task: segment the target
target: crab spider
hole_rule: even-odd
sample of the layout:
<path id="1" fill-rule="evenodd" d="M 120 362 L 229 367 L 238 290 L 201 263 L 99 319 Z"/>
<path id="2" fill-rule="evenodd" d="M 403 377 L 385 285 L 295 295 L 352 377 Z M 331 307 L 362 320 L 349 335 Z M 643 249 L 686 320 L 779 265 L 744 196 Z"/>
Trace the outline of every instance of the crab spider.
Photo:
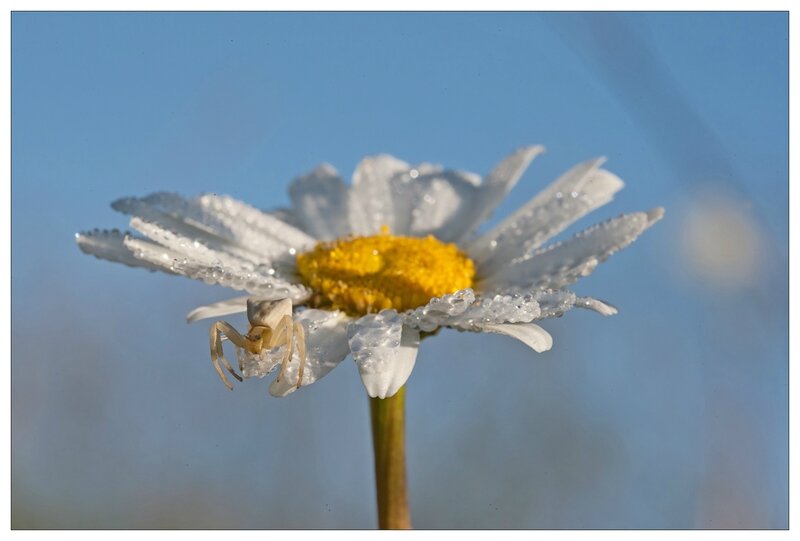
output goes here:
<path id="1" fill-rule="evenodd" d="M 237 380 L 242 381 L 242 378 L 232 367 L 224 355 L 222 342 L 226 339 L 232 342 L 237 349 L 237 357 L 240 349 L 244 349 L 250 353 L 257 354 L 277 346 L 286 346 L 276 382 L 280 381 L 293 357 L 295 343 L 299 356 L 299 367 L 296 387 L 300 388 L 306 360 L 304 326 L 292 320 L 292 303 L 290 298 L 276 301 L 247 299 L 247 313 L 250 329 L 244 336 L 226 321 L 218 321 L 210 327 L 210 349 L 212 362 L 223 383 L 232 390 L 233 386 L 224 374 L 220 364 Z M 241 361 L 238 368 L 242 371 Z"/>

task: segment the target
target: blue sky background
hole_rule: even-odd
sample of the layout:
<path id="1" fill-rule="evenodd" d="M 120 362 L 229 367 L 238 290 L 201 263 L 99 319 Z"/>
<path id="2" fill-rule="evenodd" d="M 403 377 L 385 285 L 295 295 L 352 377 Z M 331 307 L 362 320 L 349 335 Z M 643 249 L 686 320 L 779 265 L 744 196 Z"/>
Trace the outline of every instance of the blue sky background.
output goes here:
<path id="1" fill-rule="evenodd" d="M 408 388 L 408 467 L 413 521 L 419 528 L 782 528 L 788 526 L 788 247 L 788 15 L 780 13 L 494 14 L 410 13 L 13 13 L 12 18 L 12 518 L 14 528 L 358 528 L 375 526 L 367 398 L 350 361 L 314 386 L 281 400 L 268 397 L 265 382 L 249 381 L 229 393 L 219 382 L 207 357 L 207 323 L 184 324 L 188 309 L 229 296 L 224 289 L 102 262 L 78 252 L 75 231 L 127 226 L 108 204 L 119 197 L 161 190 L 227 193 L 263 208 L 287 205 L 287 182 L 321 162 L 331 162 L 346 178 L 364 154 L 387 152 L 411 162 L 428 161 L 483 173 L 518 146 L 540 142 L 547 147 L 489 223 L 507 214 L 576 162 L 601 155 L 627 185 L 614 202 L 581 221 L 568 234 L 622 212 L 665 206 L 665 220 L 573 289 L 608 300 L 621 309 L 614 319 L 580 311 L 543 324 L 556 339 L 552 351 L 537 355 L 511 339 L 446 331 L 424 343 Z M 687 246 L 712 230 L 731 260 L 709 276 L 689 254 Z M 740 228 L 695 226 L 716 204 L 726 204 Z M 750 251 L 756 255 L 735 280 L 723 277 Z"/>

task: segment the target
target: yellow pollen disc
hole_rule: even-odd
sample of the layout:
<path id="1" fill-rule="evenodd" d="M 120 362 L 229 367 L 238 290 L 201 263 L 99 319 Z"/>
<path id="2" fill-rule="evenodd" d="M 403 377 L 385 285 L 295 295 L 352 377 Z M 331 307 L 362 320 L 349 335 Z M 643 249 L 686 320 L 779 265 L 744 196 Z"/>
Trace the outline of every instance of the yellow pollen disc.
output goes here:
<path id="1" fill-rule="evenodd" d="M 420 238 L 389 235 L 385 227 L 381 235 L 345 238 L 330 242 L 320 242 L 310 251 L 297 256 L 299 275 L 316 292 L 311 304 L 318 307 L 340 309 L 351 315 L 360 315 L 390 308 L 402 311 L 426 304 L 431 298 L 451 293 L 472 286 L 475 273 L 474 263 L 461 252 L 455 244 L 444 243 L 431 236 Z"/>

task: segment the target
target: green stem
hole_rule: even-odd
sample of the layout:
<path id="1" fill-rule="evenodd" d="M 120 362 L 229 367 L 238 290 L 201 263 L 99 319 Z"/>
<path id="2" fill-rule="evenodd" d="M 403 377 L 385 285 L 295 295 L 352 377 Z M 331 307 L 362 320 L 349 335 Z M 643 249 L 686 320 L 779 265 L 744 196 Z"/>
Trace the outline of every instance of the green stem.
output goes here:
<path id="1" fill-rule="evenodd" d="M 411 523 L 408 505 L 405 465 L 404 420 L 404 407 L 405 387 L 403 387 L 393 396 L 385 399 L 371 398 L 370 403 L 372 425 L 378 509 L 379 529 L 411 529 Z"/>

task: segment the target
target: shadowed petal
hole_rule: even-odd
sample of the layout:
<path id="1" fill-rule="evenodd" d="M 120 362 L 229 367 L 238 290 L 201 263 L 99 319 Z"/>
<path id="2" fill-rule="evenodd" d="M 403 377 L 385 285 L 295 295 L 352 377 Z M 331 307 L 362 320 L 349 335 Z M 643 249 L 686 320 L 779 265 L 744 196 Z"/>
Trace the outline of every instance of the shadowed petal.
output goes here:
<path id="1" fill-rule="evenodd" d="M 293 180 L 289 187 L 289 192 L 295 212 L 309 233 L 322 240 L 330 240 L 350 234 L 350 228 L 348 216 L 348 206 L 349 190 L 333 167 L 328 164 L 323 164 L 310 172 Z"/>
<path id="2" fill-rule="evenodd" d="M 443 241 L 450 241 L 458 236 L 468 224 L 471 211 L 479 194 L 480 177 L 472 173 L 461 171 L 447 171 L 430 167 L 426 170 L 418 165 L 417 176 L 412 178 L 410 174 L 397 175 L 393 180 L 393 188 L 395 195 L 396 221 L 396 233 L 417 236 L 425 236 L 431 234 Z"/>
<path id="3" fill-rule="evenodd" d="M 409 164 L 392 156 L 383 154 L 365 157 L 357 166 L 353 176 L 353 183 L 350 195 L 350 225 L 353 233 L 359 235 L 372 235 L 380 233 L 382 226 L 386 225 L 394 232 L 395 220 L 395 215 L 391 182 L 392 177 L 409 169 Z"/>

